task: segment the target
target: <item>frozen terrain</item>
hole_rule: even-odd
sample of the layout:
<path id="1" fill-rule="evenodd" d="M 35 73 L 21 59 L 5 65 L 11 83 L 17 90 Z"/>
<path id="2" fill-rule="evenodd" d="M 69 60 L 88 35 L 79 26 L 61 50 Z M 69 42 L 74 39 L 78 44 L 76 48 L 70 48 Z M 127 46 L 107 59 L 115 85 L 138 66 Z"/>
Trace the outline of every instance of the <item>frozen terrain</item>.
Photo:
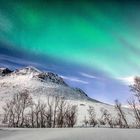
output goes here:
<path id="1" fill-rule="evenodd" d="M 88 120 L 88 114 L 87 110 L 89 106 L 93 106 L 95 108 L 96 116 L 97 119 L 100 119 L 101 115 L 101 109 L 106 109 L 111 113 L 112 117 L 116 118 L 116 112 L 113 106 L 105 104 L 93 99 L 89 98 L 86 93 L 84 93 L 81 89 L 75 88 L 73 88 L 67 85 L 63 79 L 56 74 L 49 72 L 42 72 L 39 70 L 33 67 L 27 67 L 22 69 L 13 71 L 10 70 L 5 68 L 1 68 L 0 71 L 0 115 L 2 116 L 3 113 L 2 108 L 5 105 L 6 101 L 10 100 L 14 94 L 20 92 L 25 89 L 29 91 L 34 100 L 41 99 L 45 101 L 46 100 L 47 102 L 47 96 L 58 96 L 65 97 L 66 100 L 72 104 L 77 105 L 78 109 L 77 126 L 83 126 L 84 124 L 84 119 L 87 118 Z M 124 110 L 128 123 L 133 125 L 134 120 L 133 113 L 130 109 L 123 108 L 125 109 L 122 110 Z"/>
<path id="2" fill-rule="evenodd" d="M 100 128 L 68 128 L 62 129 L 64 128 L 58 129 L 59 128 L 48 129 L 44 128 L 46 129 L 1 129 L 0 132 L 0 140 L 139 140 L 140 138 L 140 130 L 138 129 L 118 129 Z"/>

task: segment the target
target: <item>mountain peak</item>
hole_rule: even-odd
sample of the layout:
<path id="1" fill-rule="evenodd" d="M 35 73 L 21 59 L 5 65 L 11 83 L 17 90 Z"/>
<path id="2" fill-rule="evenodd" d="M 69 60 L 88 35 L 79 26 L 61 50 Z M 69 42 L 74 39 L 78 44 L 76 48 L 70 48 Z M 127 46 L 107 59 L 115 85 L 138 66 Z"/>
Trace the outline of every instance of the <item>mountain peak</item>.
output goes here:
<path id="1" fill-rule="evenodd" d="M 34 67 L 30 66 L 24 68 L 15 70 L 16 71 L 10 71 L 10 70 L 5 68 L 1 68 L 1 73 L 5 73 L 5 75 L 2 75 L 2 79 L 0 76 L 0 85 L 2 89 L 3 92 L 9 92 L 8 88 L 4 88 L 7 87 L 11 88 L 10 89 L 13 94 L 16 90 L 21 91 L 24 89 L 29 89 L 32 94 L 38 95 L 42 95 L 61 96 L 66 98 L 67 99 L 82 99 L 86 100 L 90 98 L 82 91 L 83 90 L 73 88 L 66 84 L 64 80 L 58 75 L 52 72 L 43 72 L 39 70 Z M 9 73 L 11 74 L 6 74 Z M 6 83 L 6 87 L 5 85 Z"/>
<path id="2" fill-rule="evenodd" d="M 18 73 L 23 74 L 32 74 L 30 73 L 38 74 L 42 72 L 36 68 L 32 66 L 28 66 L 26 67 L 15 71 L 15 73 L 16 73 L 20 74 Z"/>
<path id="3" fill-rule="evenodd" d="M 55 83 L 60 85 L 64 85 L 66 86 L 68 85 L 64 82 L 63 78 L 59 77 L 57 74 L 50 72 L 45 72 L 47 73 L 43 72 L 41 73 L 39 73 L 39 74 L 34 77 L 36 77 L 42 80 Z"/>
<path id="4" fill-rule="evenodd" d="M 0 68 L 0 76 L 5 76 L 3 75 L 10 74 L 12 71 L 10 69 L 6 68 Z"/>

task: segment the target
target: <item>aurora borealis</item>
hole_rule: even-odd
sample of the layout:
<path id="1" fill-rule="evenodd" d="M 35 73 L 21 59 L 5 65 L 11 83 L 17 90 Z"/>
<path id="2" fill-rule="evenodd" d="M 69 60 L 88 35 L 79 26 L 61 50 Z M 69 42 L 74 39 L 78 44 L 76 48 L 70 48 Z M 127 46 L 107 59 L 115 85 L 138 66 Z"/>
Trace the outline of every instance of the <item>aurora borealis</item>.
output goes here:
<path id="1" fill-rule="evenodd" d="M 33 65 L 41 69 L 53 71 L 63 76 L 66 80 L 69 83 L 73 86 L 78 86 L 86 91 L 89 96 L 106 102 L 111 102 L 116 98 L 117 98 L 124 102 L 129 95 L 128 88 L 128 84 L 132 81 L 132 77 L 140 74 L 140 34 L 139 30 L 140 24 L 140 3 L 136 1 L 131 2 L 123 0 L 124 1 L 114 0 L 103 1 L 69 0 L 54 0 L 50 1 L 40 0 L 0 0 L 0 66 L 5 66 L 14 68 L 29 65 Z"/>

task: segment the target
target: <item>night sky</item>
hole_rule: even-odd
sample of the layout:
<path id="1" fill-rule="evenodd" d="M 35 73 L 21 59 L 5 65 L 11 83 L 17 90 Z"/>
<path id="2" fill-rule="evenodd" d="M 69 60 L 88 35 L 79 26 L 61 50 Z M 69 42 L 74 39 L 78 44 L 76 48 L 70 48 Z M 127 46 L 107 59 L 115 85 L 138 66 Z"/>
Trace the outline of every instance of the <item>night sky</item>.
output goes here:
<path id="1" fill-rule="evenodd" d="M 63 77 L 67 83 L 68 83 L 73 87 L 79 87 L 85 91 L 92 98 L 109 103 L 113 103 L 116 98 L 125 103 L 128 98 L 129 98 L 130 94 L 128 85 L 132 84 L 134 75 L 140 75 L 140 4 L 138 1 L 116 0 L 101 1 L 81 0 L 53 0 L 49 1 L 45 0 L 0 0 L 0 67 L 7 67 L 13 69 L 19 68 L 30 65 L 34 66 L 42 70 L 55 72 Z"/>

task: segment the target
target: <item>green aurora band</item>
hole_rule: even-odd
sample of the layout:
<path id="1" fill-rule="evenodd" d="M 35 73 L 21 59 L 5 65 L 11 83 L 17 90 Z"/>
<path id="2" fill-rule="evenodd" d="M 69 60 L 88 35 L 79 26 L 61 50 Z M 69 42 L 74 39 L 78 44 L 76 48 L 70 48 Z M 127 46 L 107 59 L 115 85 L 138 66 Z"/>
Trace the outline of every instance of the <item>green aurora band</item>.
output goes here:
<path id="1" fill-rule="evenodd" d="M 111 76 L 116 78 L 118 77 L 134 75 L 140 75 L 140 34 L 139 30 L 140 20 L 139 16 L 140 14 L 140 9 L 137 4 L 129 3 L 126 5 L 120 5 L 119 2 L 104 2 L 100 3 L 94 2 L 83 2 L 85 1 L 77 2 L 61 1 L 45 2 L 41 1 L 21 2 L 16 1 L 12 2 L 12 0 L 8 2 L 3 0 L 1 0 L 0 11 L 0 41 L 6 43 L 10 44 L 15 47 L 15 49 L 22 49 L 29 52 L 34 53 L 50 56 L 56 59 L 74 63 L 80 65 L 91 68 L 92 69 L 96 68 L 102 70 Z"/>

